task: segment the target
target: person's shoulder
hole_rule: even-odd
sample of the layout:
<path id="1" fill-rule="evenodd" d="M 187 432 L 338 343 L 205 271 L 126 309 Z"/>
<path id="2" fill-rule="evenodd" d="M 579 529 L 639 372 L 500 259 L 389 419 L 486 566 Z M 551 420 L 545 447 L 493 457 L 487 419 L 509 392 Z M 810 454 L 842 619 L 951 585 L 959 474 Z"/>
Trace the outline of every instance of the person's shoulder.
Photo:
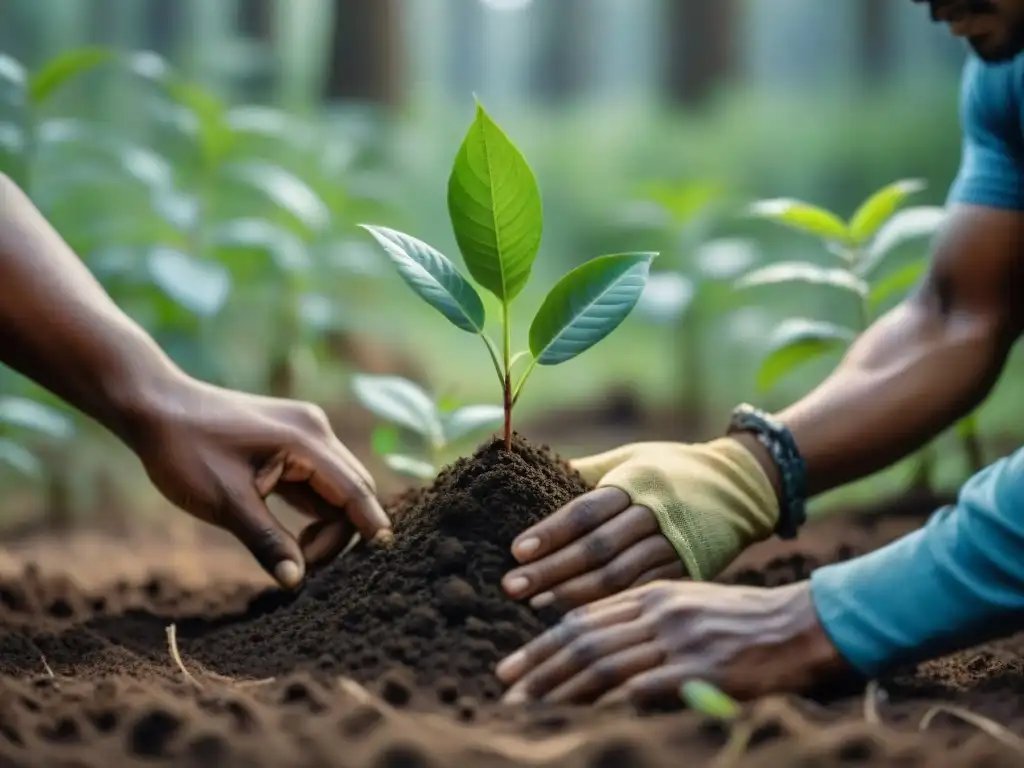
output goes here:
<path id="1" fill-rule="evenodd" d="M 1004 62 L 994 63 L 986 62 L 974 55 L 969 56 L 964 66 L 960 93 L 961 113 L 964 125 L 969 130 L 979 128 L 998 134 L 1015 144 L 1021 141 L 1021 116 L 1024 105 L 1024 54 Z"/>
<path id="2" fill-rule="evenodd" d="M 984 61 L 974 54 L 969 55 L 963 67 L 961 96 L 965 102 L 976 100 L 983 102 L 993 101 L 1002 103 L 1007 106 L 1012 103 L 1020 103 L 1024 97 L 1024 52 L 1005 62 L 992 63 Z"/>

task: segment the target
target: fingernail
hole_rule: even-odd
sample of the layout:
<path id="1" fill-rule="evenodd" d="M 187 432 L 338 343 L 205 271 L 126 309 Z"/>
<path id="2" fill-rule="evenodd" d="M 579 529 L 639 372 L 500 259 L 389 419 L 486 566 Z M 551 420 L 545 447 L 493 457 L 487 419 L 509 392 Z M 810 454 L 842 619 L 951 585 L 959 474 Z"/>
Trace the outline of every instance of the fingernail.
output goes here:
<path id="1" fill-rule="evenodd" d="M 499 663 L 495 670 L 498 677 L 504 680 L 515 679 L 521 674 L 525 659 L 525 654 L 520 651 L 512 654 Z"/>
<path id="2" fill-rule="evenodd" d="M 296 562 L 289 560 L 284 560 L 277 564 L 274 570 L 274 575 L 277 581 L 283 586 L 288 589 L 293 589 L 301 583 L 302 577 L 302 572 L 300 567 Z"/>
<path id="3" fill-rule="evenodd" d="M 506 578 L 504 584 L 506 591 L 511 595 L 517 595 L 523 593 L 529 586 L 529 581 L 527 577 L 523 576 L 517 576 L 510 578 Z"/>
<path id="4" fill-rule="evenodd" d="M 549 591 L 536 596 L 530 601 L 531 607 L 538 610 L 549 606 L 555 602 L 555 595 Z"/>
<path id="5" fill-rule="evenodd" d="M 514 544 L 513 553 L 518 559 L 527 558 L 538 550 L 540 546 L 540 540 L 536 537 L 530 537 Z"/>
<path id="6" fill-rule="evenodd" d="M 527 697 L 521 689 L 513 688 L 502 698 L 503 703 L 516 705 L 526 703 Z"/>
<path id="7" fill-rule="evenodd" d="M 389 547 L 393 544 L 395 540 L 393 532 L 389 529 L 380 529 L 373 537 L 370 542 L 370 547 Z"/>

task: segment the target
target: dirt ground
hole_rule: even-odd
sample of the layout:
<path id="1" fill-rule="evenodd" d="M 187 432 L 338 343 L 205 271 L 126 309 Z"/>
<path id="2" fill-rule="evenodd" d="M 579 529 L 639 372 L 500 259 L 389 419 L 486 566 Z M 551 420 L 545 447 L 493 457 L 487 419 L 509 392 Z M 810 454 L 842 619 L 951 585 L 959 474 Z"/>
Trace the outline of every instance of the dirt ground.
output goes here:
<path id="1" fill-rule="evenodd" d="M 225 766 L 544 766 L 600 768 L 631 766 L 1010 766 L 1024 765 L 1024 655 L 1023 635 L 900 673 L 868 689 L 824 691 L 813 699 L 770 699 L 750 704 L 746 725 L 731 732 L 691 711 L 644 713 L 576 708 L 507 708 L 495 703 L 502 690 L 490 672 L 498 660 L 556 619 L 505 599 L 497 583 L 511 563 L 508 547 L 516 534 L 586 488 L 583 482 L 547 451 L 519 442 L 511 456 L 492 443 L 444 471 L 430 489 L 403 494 L 389 508 L 396 519 L 396 545 L 383 551 L 358 548 L 317 574 L 294 596 L 277 593 L 234 541 L 203 529 L 121 537 L 84 532 L 59 540 L 44 536 L 23 538 L 0 556 L 0 766 L 113 766 L 132 765 Z M 921 497 L 810 524 L 797 542 L 764 544 L 743 556 L 722 580 L 756 584 L 780 584 L 806 577 L 815 566 L 871 550 L 920 525 L 940 501 Z M 935 706 L 958 707 L 961 716 L 933 711 Z"/>

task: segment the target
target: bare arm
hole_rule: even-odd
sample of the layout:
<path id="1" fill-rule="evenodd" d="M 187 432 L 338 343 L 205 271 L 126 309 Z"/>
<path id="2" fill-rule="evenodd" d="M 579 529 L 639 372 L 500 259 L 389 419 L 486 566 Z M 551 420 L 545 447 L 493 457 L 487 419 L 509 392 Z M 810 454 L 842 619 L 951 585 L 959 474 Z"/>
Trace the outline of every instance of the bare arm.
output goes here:
<path id="1" fill-rule="evenodd" d="M 951 209 L 949 220 L 938 242 L 928 277 L 914 294 L 875 323 L 854 345 L 831 376 L 809 395 L 776 416 L 793 432 L 808 465 L 809 493 L 819 493 L 881 470 L 916 450 L 978 406 L 993 388 L 1013 345 L 1024 329 L 1024 236 L 1024 214 L 974 206 L 958 206 Z M 758 455 L 778 486 L 777 471 L 758 441 L 744 437 L 742 441 Z"/>
<path id="2" fill-rule="evenodd" d="M 146 409 L 146 403 L 158 399 L 161 390 L 184 376 L 148 335 L 115 305 L 94 277 L 20 189 L 0 173 L 0 282 L 5 296 L 0 304 L 0 325 L 3 340 L 0 344 L 0 359 L 102 423 L 123 439 L 128 439 L 135 417 Z"/>

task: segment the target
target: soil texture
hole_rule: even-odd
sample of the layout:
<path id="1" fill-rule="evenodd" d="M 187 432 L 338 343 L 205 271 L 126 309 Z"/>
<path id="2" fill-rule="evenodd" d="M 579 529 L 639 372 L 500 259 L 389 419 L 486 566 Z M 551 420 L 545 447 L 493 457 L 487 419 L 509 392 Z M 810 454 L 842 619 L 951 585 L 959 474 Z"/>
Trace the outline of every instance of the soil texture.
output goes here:
<path id="1" fill-rule="evenodd" d="M 902 672 L 867 688 L 825 691 L 813 699 L 774 698 L 752 703 L 743 726 L 728 730 L 691 712 L 638 713 L 628 710 L 503 706 L 495 702 L 501 690 L 491 671 L 499 660 L 557 619 L 512 602 L 501 593 L 499 579 L 513 564 L 508 548 L 516 535 L 586 489 L 582 479 L 550 452 L 517 439 L 511 455 L 496 441 L 444 470 L 430 488 L 406 493 L 391 505 L 396 537 L 392 547 L 377 549 L 359 546 L 313 577 L 298 594 L 286 595 L 250 578 L 226 579 L 224 566 L 208 584 L 158 575 L 89 588 L 69 578 L 76 568 L 122 570 L 117 559 L 67 561 L 65 573 L 31 567 L 0 579 L 0 766 L 381 766 L 548 766 L 562 768 L 717 766 L 1019 766 L 1024 757 L 1024 637 L 1017 636 Z M 813 522 L 796 542 L 769 542 L 744 555 L 722 580 L 750 584 L 783 584 L 804 578 L 817 566 L 869 551 L 918 526 L 943 500 L 915 497 L 885 508 Z M 158 563 L 169 555 L 166 540 L 127 547 L 122 558 Z M 213 546 L 202 557 L 218 557 Z"/>

